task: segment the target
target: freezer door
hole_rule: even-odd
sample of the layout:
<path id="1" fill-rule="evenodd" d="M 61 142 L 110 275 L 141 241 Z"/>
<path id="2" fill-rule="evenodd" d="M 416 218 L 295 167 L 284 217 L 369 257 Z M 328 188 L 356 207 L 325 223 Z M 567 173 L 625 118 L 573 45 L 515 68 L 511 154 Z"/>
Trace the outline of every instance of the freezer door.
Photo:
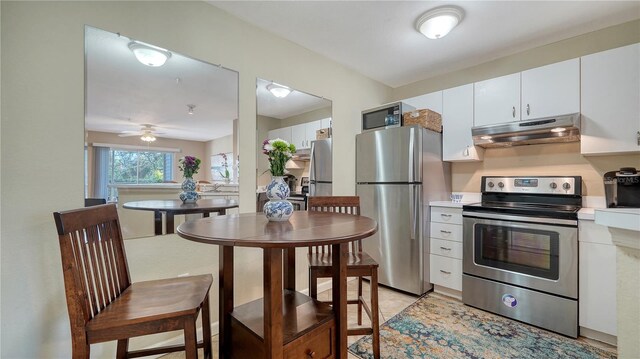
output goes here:
<path id="1" fill-rule="evenodd" d="M 327 139 L 323 140 L 311 141 L 310 166 L 310 181 L 331 182 L 332 180 L 332 160 L 331 139 Z"/>
<path id="2" fill-rule="evenodd" d="M 361 214 L 374 219 L 378 222 L 378 232 L 372 236 L 362 240 L 364 251 L 372 257 L 379 265 L 379 283 L 418 295 L 425 293 L 425 286 L 423 282 L 423 265 L 422 214 L 421 185 L 380 184 L 376 185 L 368 184 L 358 184 L 356 190 L 361 202 Z"/>
<path id="3" fill-rule="evenodd" d="M 415 126 L 409 126 L 373 131 L 360 134 L 356 136 L 356 183 L 365 183 L 392 182 L 399 183 L 417 183 L 422 182 L 422 133 L 425 129 Z"/>

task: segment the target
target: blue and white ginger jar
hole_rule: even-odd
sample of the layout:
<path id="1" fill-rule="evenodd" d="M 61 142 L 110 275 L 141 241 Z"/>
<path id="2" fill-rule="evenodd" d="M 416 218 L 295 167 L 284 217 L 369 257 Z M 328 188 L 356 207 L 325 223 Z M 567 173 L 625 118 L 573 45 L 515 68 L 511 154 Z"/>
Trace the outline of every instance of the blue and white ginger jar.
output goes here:
<path id="1" fill-rule="evenodd" d="M 196 188 L 196 182 L 190 177 L 186 177 L 181 185 L 182 192 L 179 194 L 179 198 L 186 204 L 191 203 L 196 203 L 200 196 L 195 190 Z"/>
<path id="2" fill-rule="evenodd" d="M 263 207 L 263 212 L 269 221 L 287 221 L 291 216 L 293 212 L 293 205 L 285 199 L 289 197 L 290 191 L 289 187 L 284 180 L 284 176 L 273 176 L 271 181 L 266 189 L 266 195 L 269 200 Z"/>

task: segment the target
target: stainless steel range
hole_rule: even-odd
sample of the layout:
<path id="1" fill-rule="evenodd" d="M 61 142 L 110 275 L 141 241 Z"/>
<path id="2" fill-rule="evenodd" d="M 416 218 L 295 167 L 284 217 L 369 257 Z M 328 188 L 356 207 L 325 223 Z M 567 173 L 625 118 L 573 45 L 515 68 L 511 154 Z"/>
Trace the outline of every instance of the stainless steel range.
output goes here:
<path id="1" fill-rule="evenodd" d="M 578 336 L 578 230 L 577 213 L 581 207 L 581 177 L 498 177 L 484 176 L 481 184 L 482 202 L 463 206 L 463 303 L 547 329 L 574 338 Z"/>

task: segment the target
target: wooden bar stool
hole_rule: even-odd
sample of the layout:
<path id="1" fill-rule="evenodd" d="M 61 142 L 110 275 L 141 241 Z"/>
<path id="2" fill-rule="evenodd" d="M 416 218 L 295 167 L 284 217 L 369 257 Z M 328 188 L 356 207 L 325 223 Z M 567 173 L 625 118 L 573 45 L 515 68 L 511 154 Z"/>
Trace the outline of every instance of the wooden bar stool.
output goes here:
<path id="1" fill-rule="evenodd" d="M 351 243 L 347 265 L 347 277 L 358 277 L 358 290 L 357 299 L 347 300 L 347 304 L 356 304 L 358 309 L 357 315 L 358 325 L 362 325 L 362 311 L 365 311 L 372 323 L 371 327 L 348 328 L 347 335 L 372 335 L 373 353 L 375 358 L 380 358 L 379 325 L 378 292 L 378 281 L 377 277 L 378 265 L 370 256 L 363 252 L 361 239 Z M 330 246 L 309 247 L 308 255 L 309 263 L 309 284 L 310 296 L 317 300 L 317 278 L 331 278 L 332 255 Z M 360 202 L 358 196 L 315 196 L 308 198 L 308 211 L 325 211 L 360 215 Z M 371 309 L 363 299 L 363 277 L 370 277 L 371 297 Z"/>
<path id="2" fill-rule="evenodd" d="M 131 358 L 185 350 L 187 359 L 197 358 L 197 348 L 203 348 L 205 358 L 212 358 L 208 293 L 213 281 L 211 274 L 131 283 L 122 235 L 115 205 L 108 204 L 54 213 L 59 238 L 67 304 L 71 326 L 73 358 L 89 359 L 90 355 L 90 344 L 117 340 L 117 358 Z M 184 330 L 185 345 L 172 346 L 134 351 L 128 351 L 129 338 L 144 335 L 166 332 Z M 203 342 L 196 342 L 196 318 L 202 310 Z"/>

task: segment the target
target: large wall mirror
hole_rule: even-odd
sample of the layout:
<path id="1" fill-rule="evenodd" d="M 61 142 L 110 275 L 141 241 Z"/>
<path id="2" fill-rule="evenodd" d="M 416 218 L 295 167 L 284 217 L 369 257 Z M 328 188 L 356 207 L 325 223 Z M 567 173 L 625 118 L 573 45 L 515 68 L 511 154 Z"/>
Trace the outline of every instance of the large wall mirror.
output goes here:
<path id="1" fill-rule="evenodd" d="M 332 195 L 332 147 L 331 138 L 332 104 L 330 100 L 309 94 L 272 81 L 257 79 L 257 170 L 257 192 L 256 211 L 262 211 L 262 207 L 267 200 L 264 194 L 264 189 L 271 179 L 267 157 L 262 152 L 263 140 L 279 138 L 294 144 L 298 150 L 286 166 L 287 175 L 286 180 L 290 187 L 292 195 L 289 199 L 293 204 L 295 210 L 306 210 L 306 202 L 305 197 L 307 193 L 314 195 Z"/>
<path id="2" fill-rule="evenodd" d="M 238 72 L 201 61 L 121 35 L 86 26 L 85 33 L 85 137 L 85 196 L 87 205 L 105 201 L 117 204 L 124 238 L 146 237 L 158 234 L 154 221 L 154 211 L 124 209 L 124 205 L 133 201 L 178 199 L 183 175 L 179 168 L 179 159 L 185 156 L 195 156 L 201 160 L 200 169 L 193 177 L 201 198 L 221 198 L 238 200 L 239 157 L 237 136 L 238 102 Z M 185 220 L 184 216 L 175 216 L 175 227 Z M 168 232 L 166 226 L 161 233 Z"/>

